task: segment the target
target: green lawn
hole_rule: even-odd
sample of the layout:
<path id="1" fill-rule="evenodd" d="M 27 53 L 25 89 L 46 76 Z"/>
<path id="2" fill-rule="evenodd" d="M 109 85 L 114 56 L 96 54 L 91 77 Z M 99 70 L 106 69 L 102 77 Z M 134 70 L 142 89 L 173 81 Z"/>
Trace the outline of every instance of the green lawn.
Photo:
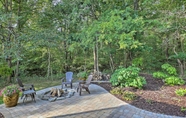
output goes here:
<path id="1" fill-rule="evenodd" d="M 57 85 L 61 85 L 61 79 L 54 80 L 50 80 L 46 79 L 48 80 L 40 79 L 32 79 L 32 81 L 27 81 L 22 83 L 27 84 L 33 84 L 37 92 L 37 90 L 39 90 L 49 87 L 56 86 Z M 3 98 L 4 97 L 0 96 L 0 104 L 3 104 Z M 2 90 L 2 85 L 1 88 Z"/>
<path id="2" fill-rule="evenodd" d="M 4 97 L 0 96 L 0 104 L 3 104 L 3 98 Z"/>
<path id="3" fill-rule="evenodd" d="M 21 78 L 21 80 L 23 83 L 24 84 L 33 84 L 36 90 L 36 91 L 46 88 L 54 86 L 61 85 L 61 77 L 65 77 L 62 75 L 58 75 L 60 76 L 55 76 L 56 79 L 47 79 L 43 77 L 31 77 Z M 0 90 L 6 86 L 9 84 L 4 84 L 6 83 L 1 80 L 0 85 Z M 1 95 L 0 98 L 0 104 L 3 104 L 3 99 L 2 101 L 3 97 Z M 72 80 L 75 81 L 76 81 L 76 79 Z M 17 84 L 15 81 L 14 84 Z M 74 78 L 76 78 L 75 76 Z"/>

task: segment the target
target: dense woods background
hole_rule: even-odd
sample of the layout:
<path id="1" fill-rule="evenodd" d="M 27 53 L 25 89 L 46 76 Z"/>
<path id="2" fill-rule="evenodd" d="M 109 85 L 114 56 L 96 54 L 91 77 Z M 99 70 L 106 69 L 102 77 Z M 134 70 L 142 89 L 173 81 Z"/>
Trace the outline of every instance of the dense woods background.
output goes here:
<path id="1" fill-rule="evenodd" d="M 48 79 L 53 77 L 53 75 L 60 74 L 70 70 L 77 73 L 84 70 L 89 71 L 111 73 L 120 66 L 128 67 L 133 64 L 138 67 L 144 72 L 151 73 L 160 69 L 162 64 L 168 63 L 175 67 L 179 73 L 180 77 L 184 78 L 186 69 L 186 13 L 186 0 L 0 0 L 0 79 L 5 79 L 8 83 L 13 81 L 13 79 L 19 76 L 42 76 L 48 78 Z"/>

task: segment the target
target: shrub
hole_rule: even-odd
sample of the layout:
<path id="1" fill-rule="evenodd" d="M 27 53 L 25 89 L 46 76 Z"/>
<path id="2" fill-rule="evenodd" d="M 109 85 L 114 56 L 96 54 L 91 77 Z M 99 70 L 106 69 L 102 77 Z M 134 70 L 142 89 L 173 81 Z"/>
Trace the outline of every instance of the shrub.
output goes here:
<path id="1" fill-rule="evenodd" d="M 183 112 L 186 111 L 186 108 L 185 107 L 181 107 L 181 111 Z"/>
<path id="2" fill-rule="evenodd" d="M 3 78 L 10 76 L 12 74 L 13 70 L 7 66 L 1 66 L 0 69 L 0 76 L 5 77 Z"/>
<path id="3" fill-rule="evenodd" d="M 129 91 L 125 91 L 124 93 L 123 91 L 123 96 L 122 97 L 124 100 L 131 101 L 135 99 L 136 97 L 135 93 Z"/>
<path id="4" fill-rule="evenodd" d="M 80 80 L 86 80 L 88 76 L 88 73 L 86 71 L 82 71 L 78 73 L 77 76 Z"/>
<path id="5" fill-rule="evenodd" d="M 161 73 L 160 71 L 156 72 L 153 73 L 153 77 L 161 79 L 163 79 L 166 85 L 170 85 L 172 86 L 177 85 L 181 85 L 185 84 L 185 81 L 183 79 L 179 78 L 175 68 L 169 64 L 165 63 L 167 64 L 163 64 L 161 67 L 162 69 Z"/>
<path id="6" fill-rule="evenodd" d="M 166 63 L 167 64 L 164 64 L 160 67 L 163 69 L 169 74 L 171 75 L 175 75 L 176 77 L 177 74 L 176 69 L 172 66 L 170 64 Z"/>
<path id="7" fill-rule="evenodd" d="M 142 88 L 144 84 L 145 85 L 146 84 L 146 80 L 142 77 L 139 76 L 139 73 L 140 69 L 136 67 L 130 66 L 127 68 L 120 68 L 116 70 L 115 71 L 111 76 L 110 82 L 111 82 L 113 86 L 129 87 Z"/>
<path id="8" fill-rule="evenodd" d="M 123 91 L 122 92 L 121 88 L 117 87 L 115 88 L 110 91 L 112 95 L 113 94 L 116 94 L 121 95 Z"/>
<path id="9" fill-rule="evenodd" d="M 157 71 L 159 72 L 154 72 L 153 75 L 154 78 L 160 79 L 164 79 L 168 77 L 168 75 L 162 72 L 161 72 Z"/>
<path id="10" fill-rule="evenodd" d="M 172 76 L 165 79 L 166 86 L 167 85 L 172 85 L 170 86 L 179 85 L 184 85 L 185 83 L 186 82 L 182 79 L 178 77 Z"/>
<path id="11" fill-rule="evenodd" d="M 181 89 L 176 89 L 175 93 L 177 94 L 175 95 L 182 96 L 186 95 L 186 89 L 180 88 Z"/>

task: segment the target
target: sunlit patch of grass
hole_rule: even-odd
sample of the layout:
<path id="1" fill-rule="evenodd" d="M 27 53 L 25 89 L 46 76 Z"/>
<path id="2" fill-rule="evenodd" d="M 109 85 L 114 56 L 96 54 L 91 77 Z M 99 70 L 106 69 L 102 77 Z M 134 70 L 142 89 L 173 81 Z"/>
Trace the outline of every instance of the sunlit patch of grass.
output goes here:
<path id="1" fill-rule="evenodd" d="M 53 79 L 47 79 L 43 77 L 33 77 L 35 78 L 29 77 L 30 78 L 26 77 L 28 78 L 21 78 L 21 80 L 23 83 L 24 84 L 33 84 L 36 90 L 36 91 L 46 88 L 54 86 L 61 85 L 61 79 L 60 78 L 56 79 L 51 80 Z M 3 104 L 3 96 L 0 96 L 0 104 Z M 1 89 L 5 87 L 6 86 L 2 86 L 0 87 Z M 21 92 L 20 95 L 21 97 Z"/>
<path id="2" fill-rule="evenodd" d="M 32 85 L 33 83 L 36 90 L 40 90 L 46 88 L 54 86 L 61 85 L 61 80 L 56 80 L 50 81 L 52 80 L 47 80 L 43 82 L 43 81 L 32 82 Z"/>
<path id="3" fill-rule="evenodd" d="M 0 96 L 0 104 L 3 104 L 3 96 Z"/>
<path id="4" fill-rule="evenodd" d="M 66 76 L 65 75 L 63 72 L 63 74 L 53 75 L 53 76 L 49 78 L 36 76 L 36 75 L 32 77 L 19 77 L 23 84 L 33 84 L 36 90 L 36 91 L 50 87 L 54 86 L 61 85 L 61 79 Z M 5 80 L 1 79 L 0 80 L 0 90 L 4 88 L 4 87 L 8 85 Z M 77 77 L 75 75 L 77 74 L 74 74 L 74 75 L 73 79 L 74 78 L 73 82 L 76 82 L 77 81 Z M 3 98 L 4 97 L 0 96 L 0 104 L 3 104 Z M 18 83 L 14 80 L 16 79 L 11 78 L 13 79 L 13 83 L 16 84 Z M 21 92 L 20 95 L 21 97 Z"/>

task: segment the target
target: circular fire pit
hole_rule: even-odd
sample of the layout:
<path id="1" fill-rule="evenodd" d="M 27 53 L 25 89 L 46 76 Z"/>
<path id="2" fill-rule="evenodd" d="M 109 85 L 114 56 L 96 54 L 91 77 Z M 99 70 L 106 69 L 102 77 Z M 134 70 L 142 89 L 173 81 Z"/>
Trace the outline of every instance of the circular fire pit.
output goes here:
<path id="1" fill-rule="evenodd" d="M 68 89 L 70 90 L 66 89 L 63 89 L 53 88 L 50 90 L 46 91 L 40 95 L 39 94 L 39 98 L 43 100 L 47 100 L 51 102 L 58 100 L 61 100 L 72 97 L 74 95 L 75 91 L 74 89 Z"/>

